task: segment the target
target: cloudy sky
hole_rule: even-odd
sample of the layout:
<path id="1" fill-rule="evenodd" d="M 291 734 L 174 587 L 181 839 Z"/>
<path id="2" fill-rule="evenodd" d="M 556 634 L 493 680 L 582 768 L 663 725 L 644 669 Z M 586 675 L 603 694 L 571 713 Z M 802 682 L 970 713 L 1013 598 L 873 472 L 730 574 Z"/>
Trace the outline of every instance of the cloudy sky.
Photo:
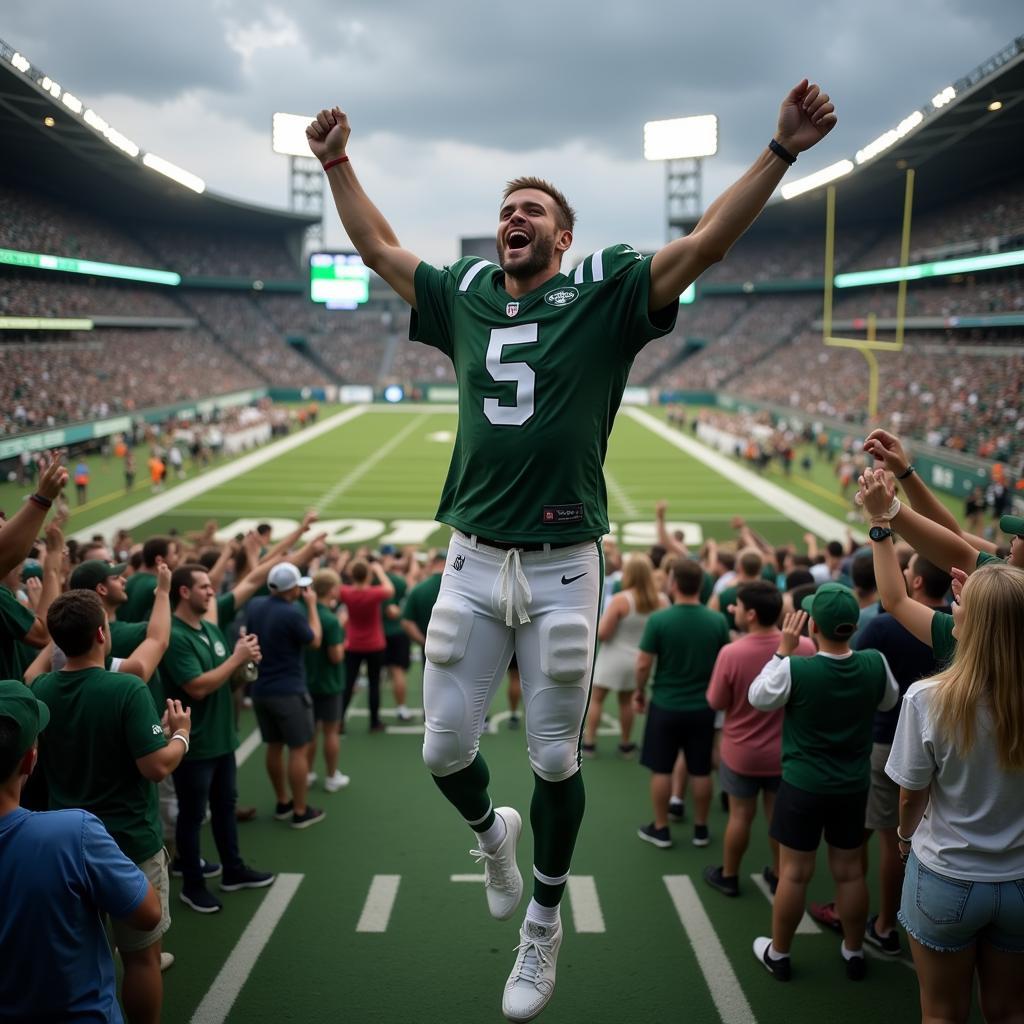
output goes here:
<path id="1" fill-rule="evenodd" d="M 499 6 L 465 0 L 291 0 L 183 0 L 161 5 L 120 0 L 49 0 L 3 5 L 0 36 L 143 147 L 199 174 L 219 193 L 279 206 L 287 205 L 287 161 L 270 150 L 270 120 L 275 110 L 306 114 L 336 103 L 348 112 L 354 129 L 348 150 L 364 185 L 410 250 L 438 263 L 456 256 L 458 236 L 493 232 L 502 182 L 521 173 L 542 174 L 558 183 L 579 211 L 575 255 L 618 240 L 652 248 L 664 239 L 664 168 L 641 160 L 641 128 L 645 120 L 711 112 L 720 117 L 720 153 L 705 163 L 705 204 L 743 170 L 772 135 L 779 103 L 790 87 L 805 74 L 832 94 L 841 120 L 835 132 L 797 165 L 805 173 L 842 159 L 887 129 L 1024 31 L 1020 0 L 827 0 L 823 3 L 662 0 L 524 0 Z M 330 212 L 327 239 L 334 245 L 346 241 Z"/>

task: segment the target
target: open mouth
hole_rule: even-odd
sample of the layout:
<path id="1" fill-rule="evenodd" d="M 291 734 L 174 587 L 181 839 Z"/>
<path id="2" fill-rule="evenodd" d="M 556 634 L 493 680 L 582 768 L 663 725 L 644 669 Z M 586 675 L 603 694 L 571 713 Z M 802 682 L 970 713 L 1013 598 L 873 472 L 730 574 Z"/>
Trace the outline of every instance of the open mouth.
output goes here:
<path id="1" fill-rule="evenodd" d="M 506 239 L 507 247 L 511 250 L 521 249 L 529 244 L 530 238 L 526 232 L 518 229 L 514 229 L 507 234 Z"/>

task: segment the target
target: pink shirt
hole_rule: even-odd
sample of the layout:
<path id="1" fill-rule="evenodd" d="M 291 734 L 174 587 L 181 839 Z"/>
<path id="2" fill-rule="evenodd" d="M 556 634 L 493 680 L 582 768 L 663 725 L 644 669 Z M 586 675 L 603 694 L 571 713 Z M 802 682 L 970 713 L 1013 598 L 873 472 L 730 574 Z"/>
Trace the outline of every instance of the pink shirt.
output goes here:
<path id="1" fill-rule="evenodd" d="M 748 634 L 723 648 L 718 654 L 706 696 L 708 703 L 713 709 L 726 711 L 720 751 L 723 762 L 733 771 L 741 775 L 762 776 L 781 775 L 781 752 L 784 709 L 768 712 L 759 711 L 750 705 L 747 698 L 749 686 L 777 650 L 781 632 L 774 631 L 766 634 Z M 810 638 L 801 637 L 795 654 L 802 656 L 813 656 L 817 651 Z"/>

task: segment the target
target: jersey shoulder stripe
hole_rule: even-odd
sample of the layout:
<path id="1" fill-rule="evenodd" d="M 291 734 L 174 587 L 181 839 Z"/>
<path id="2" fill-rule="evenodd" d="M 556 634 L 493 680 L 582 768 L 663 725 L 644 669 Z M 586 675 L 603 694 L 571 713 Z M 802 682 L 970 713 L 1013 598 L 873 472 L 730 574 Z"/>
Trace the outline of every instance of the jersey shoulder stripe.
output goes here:
<path id="1" fill-rule="evenodd" d="M 480 273 L 488 268 L 494 268 L 496 265 L 486 260 L 479 260 L 468 267 L 462 277 L 458 286 L 459 292 L 467 292 L 474 281 Z"/>
<path id="2" fill-rule="evenodd" d="M 616 277 L 643 257 L 628 244 L 617 244 L 597 251 L 584 258 L 577 266 L 573 275 L 574 284 L 597 283 Z"/>

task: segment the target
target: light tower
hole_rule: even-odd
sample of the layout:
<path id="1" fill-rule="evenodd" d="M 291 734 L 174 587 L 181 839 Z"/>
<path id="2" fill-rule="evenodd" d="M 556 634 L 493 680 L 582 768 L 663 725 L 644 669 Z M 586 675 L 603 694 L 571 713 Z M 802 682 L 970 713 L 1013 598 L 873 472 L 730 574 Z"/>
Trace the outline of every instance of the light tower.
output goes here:
<path id="1" fill-rule="evenodd" d="M 289 206 L 293 211 L 313 214 L 319 217 L 319 221 L 307 229 L 307 243 L 314 248 L 323 244 L 323 173 L 319 162 L 310 153 L 305 134 L 306 126 L 312 121 L 312 117 L 277 112 L 272 115 L 272 145 L 274 153 L 289 156 Z"/>
<path id="2" fill-rule="evenodd" d="M 644 157 L 647 161 L 664 161 L 666 170 L 666 236 L 669 241 L 686 233 L 686 226 L 702 214 L 702 159 L 717 154 L 718 120 L 716 115 L 699 115 L 688 117 L 646 122 L 643 129 Z"/>

